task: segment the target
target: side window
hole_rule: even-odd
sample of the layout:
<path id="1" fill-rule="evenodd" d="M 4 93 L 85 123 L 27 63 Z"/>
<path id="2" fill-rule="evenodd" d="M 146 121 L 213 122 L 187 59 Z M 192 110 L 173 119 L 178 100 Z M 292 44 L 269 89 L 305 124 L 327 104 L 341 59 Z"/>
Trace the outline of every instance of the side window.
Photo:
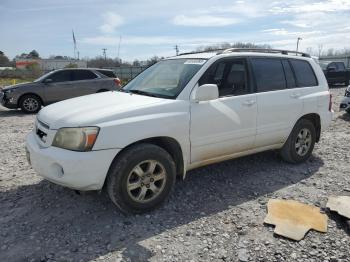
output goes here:
<path id="1" fill-rule="evenodd" d="M 337 72 L 339 69 L 337 63 L 333 62 L 331 62 L 327 67 L 327 69 L 332 68 L 334 68 Z"/>
<path id="2" fill-rule="evenodd" d="M 340 62 L 336 63 L 338 67 L 337 69 L 340 71 L 345 71 L 346 70 L 345 67 L 344 63 Z"/>
<path id="3" fill-rule="evenodd" d="M 114 72 L 113 71 L 103 70 L 97 70 L 98 72 L 108 77 L 112 78 L 116 78 L 116 76 Z"/>
<path id="4" fill-rule="evenodd" d="M 60 71 L 53 74 L 48 77 L 53 80 L 51 81 L 53 82 L 62 82 L 71 81 L 71 73 L 68 69 L 67 71 Z"/>
<path id="5" fill-rule="evenodd" d="M 311 66 L 307 61 L 292 59 L 290 59 L 291 64 L 293 68 L 296 78 L 298 88 L 299 87 L 306 87 L 317 86 L 318 84 L 315 74 Z"/>
<path id="6" fill-rule="evenodd" d="M 217 84 L 219 91 L 219 97 L 232 96 L 243 95 L 249 93 L 248 79 L 247 68 L 245 60 L 239 59 L 226 59 L 215 63 L 208 69 L 199 81 L 199 85 L 208 84 Z"/>
<path id="7" fill-rule="evenodd" d="M 73 77 L 73 81 L 88 80 L 97 78 L 97 76 L 92 72 L 88 70 L 72 70 Z"/>
<path id="8" fill-rule="evenodd" d="M 286 81 L 283 68 L 282 63 L 280 59 L 266 58 L 254 58 L 250 61 L 252 61 L 252 65 L 255 77 L 257 88 L 257 92 L 264 92 L 276 90 L 281 90 L 286 89 Z"/>
<path id="9" fill-rule="evenodd" d="M 296 83 L 295 79 L 294 74 L 290 65 L 288 61 L 289 60 L 282 60 L 282 63 L 284 71 L 287 84 L 287 88 L 294 88 L 296 87 Z"/>

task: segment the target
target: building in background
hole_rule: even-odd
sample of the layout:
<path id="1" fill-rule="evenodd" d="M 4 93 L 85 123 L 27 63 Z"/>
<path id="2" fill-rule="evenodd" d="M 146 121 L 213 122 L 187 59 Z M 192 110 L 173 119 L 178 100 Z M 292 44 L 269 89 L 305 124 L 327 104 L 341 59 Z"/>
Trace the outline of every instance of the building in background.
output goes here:
<path id="1" fill-rule="evenodd" d="M 16 59 L 16 68 L 20 69 L 24 69 L 28 66 L 33 64 L 37 64 L 39 65 L 41 70 L 45 72 L 48 72 L 53 70 L 60 69 L 74 65 L 79 68 L 86 68 L 87 66 L 87 62 L 83 60 L 67 59 Z"/>

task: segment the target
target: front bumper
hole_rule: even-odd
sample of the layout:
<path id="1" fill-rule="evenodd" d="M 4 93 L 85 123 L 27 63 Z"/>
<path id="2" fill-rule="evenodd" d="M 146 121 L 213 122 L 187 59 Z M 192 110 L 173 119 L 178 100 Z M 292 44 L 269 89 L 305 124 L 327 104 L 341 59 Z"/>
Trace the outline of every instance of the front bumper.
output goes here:
<path id="1" fill-rule="evenodd" d="M 71 151 L 54 147 L 41 147 L 38 142 L 35 133 L 31 132 L 26 139 L 26 144 L 27 156 L 32 167 L 39 175 L 52 182 L 72 189 L 81 190 L 98 190 L 102 189 L 108 170 L 114 158 L 121 149 L 113 149 L 84 152 L 79 152 Z"/>
<path id="2" fill-rule="evenodd" d="M 3 91 L 0 91 L 0 103 L 1 105 L 10 109 L 14 109 L 18 108 L 17 103 L 18 102 L 13 99 L 8 99 Z"/>

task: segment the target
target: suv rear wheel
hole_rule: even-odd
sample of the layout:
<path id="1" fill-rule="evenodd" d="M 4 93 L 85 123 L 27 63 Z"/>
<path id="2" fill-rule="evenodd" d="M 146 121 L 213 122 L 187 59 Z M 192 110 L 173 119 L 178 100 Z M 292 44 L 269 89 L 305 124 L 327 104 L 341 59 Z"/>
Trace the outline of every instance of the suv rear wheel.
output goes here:
<path id="1" fill-rule="evenodd" d="M 281 150 L 281 155 L 284 160 L 291 163 L 300 163 L 305 161 L 309 158 L 312 153 L 316 139 L 316 131 L 314 125 L 310 120 L 306 119 L 302 119 L 297 122 L 292 131 L 289 137 Z"/>
<path id="2" fill-rule="evenodd" d="M 20 100 L 19 105 L 23 112 L 26 113 L 37 113 L 41 108 L 42 104 L 40 98 L 34 95 L 24 95 Z"/>
<path id="3" fill-rule="evenodd" d="M 175 163 L 169 154 L 163 149 L 155 145 L 149 144 L 140 144 L 131 147 L 114 160 L 108 173 L 107 182 L 107 191 L 110 198 L 124 213 L 141 213 L 149 211 L 161 205 L 168 197 L 174 185 L 176 178 Z"/>

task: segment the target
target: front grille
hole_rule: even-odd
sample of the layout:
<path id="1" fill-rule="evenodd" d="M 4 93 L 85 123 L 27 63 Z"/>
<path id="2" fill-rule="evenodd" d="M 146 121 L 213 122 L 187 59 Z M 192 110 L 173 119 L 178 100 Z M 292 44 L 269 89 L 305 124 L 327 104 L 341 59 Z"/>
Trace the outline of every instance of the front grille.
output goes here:
<path id="1" fill-rule="evenodd" d="M 44 142 L 46 142 L 47 135 L 48 134 L 44 132 L 38 128 L 37 127 L 36 133 L 40 139 Z"/>

